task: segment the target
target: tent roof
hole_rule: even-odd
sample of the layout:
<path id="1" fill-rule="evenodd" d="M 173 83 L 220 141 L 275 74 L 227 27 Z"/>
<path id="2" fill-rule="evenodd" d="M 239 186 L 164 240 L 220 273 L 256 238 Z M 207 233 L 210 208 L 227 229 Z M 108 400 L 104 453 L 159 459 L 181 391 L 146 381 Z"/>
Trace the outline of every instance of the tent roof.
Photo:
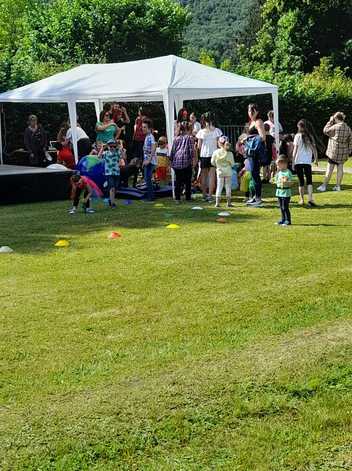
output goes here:
<path id="1" fill-rule="evenodd" d="M 271 93 L 277 90 L 276 86 L 260 81 L 247 78 L 214 68 L 203 65 L 172 55 L 157 58 L 114 64 L 89 64 L 80 66 L 8 92 L 0 94 L 0 102 L 67 102 L 71 101 L 86 102 L 101 99 L 106 101 L 116 99 L 123 101 L 161 101 L 168 92 L 187 100 L 196 99 L 251 95 Z"/>

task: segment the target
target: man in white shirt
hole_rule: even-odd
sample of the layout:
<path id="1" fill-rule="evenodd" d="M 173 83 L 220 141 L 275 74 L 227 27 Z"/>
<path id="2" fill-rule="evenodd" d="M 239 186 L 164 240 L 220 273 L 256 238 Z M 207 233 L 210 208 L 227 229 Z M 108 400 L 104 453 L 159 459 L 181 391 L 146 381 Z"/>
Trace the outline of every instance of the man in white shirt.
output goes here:
<path id="1" fill-rule="evenodd" d="M 82 157 L 89 155 L 92 149 L 92 146 L 89 138 L 85 131 L 80 127 L 78 123 L 77 123 L 76 127 L 77 139 L 78 157 L 79 161 Z M 73 148 L 72 134 L 72 129 L 71 127 L 67 130 L 66 137 L 66 146 L 69 142 Z"/>

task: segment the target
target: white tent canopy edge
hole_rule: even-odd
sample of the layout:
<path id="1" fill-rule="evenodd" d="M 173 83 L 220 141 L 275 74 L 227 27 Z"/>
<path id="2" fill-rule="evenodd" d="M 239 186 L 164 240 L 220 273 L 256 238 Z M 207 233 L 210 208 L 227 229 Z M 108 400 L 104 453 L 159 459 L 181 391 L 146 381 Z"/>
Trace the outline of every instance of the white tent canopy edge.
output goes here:
<path id="1" fill-rule="evenodd" d="M 71 123 L 75 123 L 77 119 L 76 103 L 89 102 L 94 103 L 97 118 L 101 110 L 104 102 L 112 101 L 133 102 L 143 102 L 162 101 L 164 105 L 168 142 L 172 144 L 174 137 L 174 111 L 183 107 L 184 101 L 218 98 L 271 94 L 275 121 L 276 145 L 279 146 L 279 128 L 278 89 L 275 85 L 243 77 L 217 69 L 206 66 L 174 56 L 163 57 L 116 64 L 101 64 L 83 65 L 14 90 L 0 94 L 0 103 L 67 103 Z M 77 146 L 77 134 L 73 125 L 72 130 L 72 136 L 75 158 L 78 159 Z M 1 137 L 1 114 L 0 116 L 0 163 L 3 164 L 3 149 Z"/>

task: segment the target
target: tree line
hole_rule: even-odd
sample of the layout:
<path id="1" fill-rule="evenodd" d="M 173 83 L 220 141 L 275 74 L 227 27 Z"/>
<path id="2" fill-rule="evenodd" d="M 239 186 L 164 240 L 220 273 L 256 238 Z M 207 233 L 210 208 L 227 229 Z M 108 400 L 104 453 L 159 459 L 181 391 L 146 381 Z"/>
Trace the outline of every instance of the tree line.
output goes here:
<path id="1" fill-rule="evenodd" d="M 118 62 L 170 54 L 176 54 L 230 71 L 278 84 L 280 91 L 280 106 L 282 119 L 291 129 L 298 118 L 305 116 L 320 126 L 333 111 L 340 109 L 352 116 L 352 0 L 323 0 L 319 2 L 308 0 L 220 0 L 216 2 L 209 0 L 18 0 L 0 0 L 0 92 L 20 86 L 83 63 Z M 194 104 L 195 109 L 215 108 L 220 122 L 240 124 L 245 118 L 245 99 Z M 23 121 L 27 106 L 9 107 L 9 135 L 14 122 Z M 51 115 L 57 121 L 63 110 L 50 104 L 42 113 Z M 271 107 L 267 97 L 258 99 L 263 108 Z"/>

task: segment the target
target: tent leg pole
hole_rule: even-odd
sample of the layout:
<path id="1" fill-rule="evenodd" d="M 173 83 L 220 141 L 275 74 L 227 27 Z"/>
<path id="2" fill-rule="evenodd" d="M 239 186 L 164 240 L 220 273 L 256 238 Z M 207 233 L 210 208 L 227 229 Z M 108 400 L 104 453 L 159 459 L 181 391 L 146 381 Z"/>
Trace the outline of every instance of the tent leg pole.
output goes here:
<path id="1" fill-rule="evenodd" d="M 176 96 L 175 99 L 175 103 L 176 115 L 177 117 L 179 112 L 184 106 L 184 101 L 182 97 Z"/>
<path id="2" fill-rule="evenodd" d="M 279 112 L 278 95 L 278 91 L 276 91 L 272 93 L 272 99 L 274 115 L 275 136 L 275 140 L 277 151 L 277 156 L 279 153 L 280 144 L 280 140 L 279 133 L 280 135 L 279 124 Z"/>
<path id="3" fill-rule="evenodd" d="M 103 109 L 103 105 L 102 100 L 98 99 L 94 101 L 95 109 L 97 120 L 98 122 L 100 119 L 100 114 Z"/>
<path id="4" fill-rule="evenodd" d="M 174 97 L 169 93 L 165 93 L 163 100 L 166 119 L 167 138 L 168 138 L 169 149 L 171 149 L 173 144 L 174 136 Z M 175 199 L 175 177 L 173 169 L 171 172 L 172 184 L 172 189 L 173 199 Z"/>
<path id="5" fill-rule="evenodd" d="M 76 165 L 78 162 L 78 152 L 77 125 L 77 117 L 76 102 L 68 102 L 68 106 L 69 112 L 70 122 L 72 133 L 72 141 L 75 160 Z"/>
<path id="6" fill-rule="evenodd" d="M 0 108 L 0 165 L 3 165 L 3 150 L 2 133 L 2 105 Z"/>

